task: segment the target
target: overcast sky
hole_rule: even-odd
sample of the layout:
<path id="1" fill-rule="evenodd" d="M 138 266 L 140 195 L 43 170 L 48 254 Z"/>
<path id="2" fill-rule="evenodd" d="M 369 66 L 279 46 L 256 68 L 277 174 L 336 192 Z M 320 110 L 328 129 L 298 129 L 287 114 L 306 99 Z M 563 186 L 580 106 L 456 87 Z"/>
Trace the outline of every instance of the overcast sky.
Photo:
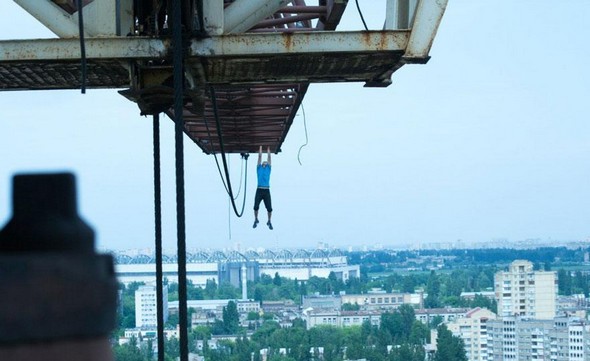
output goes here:
<path id="1" fill-rule="evenodd" d="M 362 83 L 312 85 L 303 102 L 310 144 L 298 151 L 305 142 L 304 118 L 301 109 L 279 154 L 273 157 L 271 184 L 274 231 L 266 229 L 264 211 L 258 229 L 252 229 L 252 206 L 255 187 L 255 157 L 250 158 L 245 217 L 237 218 L 232 213 L 213 159 L 185 137 L 187 248 L 274 248 L 315 247 L 320 241 L 333 246 L 391 246 L 435 242 L 484 242 L 496 239 L 587 240 L 590 236 L 590 26 L 590 0 L 450 0 L 427 65 L 406 65 L 394 74 L 392 86 L 382 89 L 364 88 Z M 140 117 L 138 107 L 113 91 L 88 90 L 84 95 L 77 91 L 0 92 L 0 225 L 10 218 L 11 177 L 15 172 L 70 171 L 77 175 L 80 213 L 95 230 L 99 249 L 153 248 L 152 118 Z M 164 247 L 174 250 L 176 241 L 173 122 L 166 117 L 162 122 Z M 54 37 L 50 32 L 10 0 L 0 2 L 0 39 Z M 384 1 L 359 0 L 369 27 L 377 30 L 383 25 Z M 362 26 L 354 2 L 350 0 L 342 26 L 359 30 Z M 233 155 L 230 162 L 235 189 L 240 179 L 240 158 Z"/>

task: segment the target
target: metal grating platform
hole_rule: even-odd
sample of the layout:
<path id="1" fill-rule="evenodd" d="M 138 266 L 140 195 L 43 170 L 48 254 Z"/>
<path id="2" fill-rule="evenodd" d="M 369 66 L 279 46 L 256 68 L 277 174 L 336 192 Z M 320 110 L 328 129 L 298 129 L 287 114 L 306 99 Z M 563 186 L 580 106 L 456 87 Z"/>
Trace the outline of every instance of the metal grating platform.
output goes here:
<path id="1" fill-rule="evenodd" d="M 42 61 L 29 62 L 0 63 L 0 90 L 4 91 L 13 90 L 41 90 L 64 89 L 75 89 L 81 87 L 81 66 L 79 61 L 56 62 Z M 99 61 L 89 61 L 87 65 L 87 86 L 90 88 L 119 88 L 129 86 L 129 71 L 120 62 L 109 60 L 101 60 Z"/>
<path id="2" fill-rule="evenodd" d="M 260 85 L 253 87 L 241 87 L 237 86 L 229 87 L 218 86 L 214 87 L 216 95 L 216 103 L 221 121 L 221 132 L 223 136 L 224 150 L 230 153 L 256 153 L 259 145 L 268 145 L 272 147 L 272 151 L 277 152 L 281 150 L 275 147 L 283 143 L 301 102 L 307 90 L 307 84 Z M 217 133 L 211 94 L 209 91 L 204 107 L 203 115 L 196 115 L 185 111 L 184 115 L 186 132 L 199 146 L 206 153 L 215 153 L 221 146 Z"/>

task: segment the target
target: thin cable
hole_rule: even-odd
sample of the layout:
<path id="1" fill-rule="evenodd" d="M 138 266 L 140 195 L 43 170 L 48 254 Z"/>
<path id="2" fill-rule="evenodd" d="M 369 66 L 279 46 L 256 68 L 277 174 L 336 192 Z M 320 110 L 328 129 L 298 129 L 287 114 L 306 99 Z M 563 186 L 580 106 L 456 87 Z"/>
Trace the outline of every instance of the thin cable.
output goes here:
<path id="1" fill-rule="evenodd" d="M 182 16 L 181 1 L 177 0 L 173 2 L 173 66 L 174 100 L 175 132 L 176 180 L 177 229 L 177 252 L 178 276 L 179 320 L 179 347 L 180 361 L 188 361 L 188 357 L 187 292 L 186 255 L 185 212 L 184 175 L 183 132 L 184 128 L 183 111 L 183 82 L 184 84 L 183 57 Z"/>
<path id="2" fill-rule="evenodd" d="M 155 252 L 156 264 L 157 320 L 157 331 L 158 361 L 164 361 L 165 348 L 164 343 L 164 323 L 163 300 L 162 244 L 162 230 L 161 207 L 161 188 L 160 155 L 159 113 L 153 115 L 153 154 L 154 176 L 154 209 L 155 231 Z"/>
<path id="3" fill-rule="evenodd" d="M 77 0 L 78 15 L 79 29 L 80 49 L 81 53 L 81 92 L 83 95 L 86 91 L 87 66 L 86 57 L 85 45 L 84 32 L 83 9 L 82 0 Z"/>
<path id="4" fill-rule="evenodd" d="M 304 108 L 303 103 L 301 103 L 301 109 L 302 107 L 304 125 L 305 135 L 305 140 L 306 138 L 305 144 L 304 144 L 299 148 L 297 158 L 300 165 L 302 165 L 301 161 L 300 160 L 300 153 L 303 147 L 308 145 L 308 134 L 306 122 L 306 116 Z"/>
<path id="5" fill-rule="evenodd" d="M 246 192 L 244 192 L 244 196 L 241 210 L 239 213 L 237 210 L 231 185 L 224 146 L 222 137 L 220 120 L 218 114 L 217 103 L 215 91 L 214 87 L 210 87 L 210 91 L 217 131 L 222 159 L 223 162 L 228 191 L 234 211 L 237 217 L 241 217 L 244 211 L 246 198 Z M 247 189 L 247 157 L 246 153 L 241 155 L 246 159 L 245 182 L 245 189 Z"/>
<path id="6" fill-rule="evenodd" d="M 363 24 L 366 31 L 368 31 L 369 30 L 365 21 L 364 17 L 360 8 L 359 1 L 357 0 L 355 0 L 357 9 Z"/>

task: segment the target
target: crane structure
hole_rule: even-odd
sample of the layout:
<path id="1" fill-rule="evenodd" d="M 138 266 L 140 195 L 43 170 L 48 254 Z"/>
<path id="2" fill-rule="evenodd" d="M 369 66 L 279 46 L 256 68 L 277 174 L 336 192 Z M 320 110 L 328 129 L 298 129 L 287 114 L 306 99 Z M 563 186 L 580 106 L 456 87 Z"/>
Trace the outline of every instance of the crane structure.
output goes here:
<path id="1" fill-rule="evenodd" d="M 348 4 L 346 0 L 13 0 L 53 32 L 58 38 L 0 40 L 0 91 L 76 89 L 118 89 L 120 94 L 138 104 L 141 115 L 152 115 L 154 119 L 154 189 L 158 341 L 158 360 L 164 360 L 162 244 L 159 145 L 159 113 L 165 113 L 175 121 L 177 244 L 180 360 L 188 361 L 186 244 L 184 197 L 183 132 L 208 154 L 227 153 L 255 153 L 260 145 L 268 146 L 272 152 L 279 152 L 310 83 L 363 82 L 369 87 L 385 87 L 391 84 L 391 75 L 405 64 L 426 63 L 448 0 L 384 0 L 385 22 L 380 30 L 336 31 Z M 14 336 L 14 328 L 0 329 L 0 343 L 8 340 L 22 348 L 0 346 L 0 359 L 26 360 L 44 358 L 51 360 L 71 359 L 110 360 L 108 334 L 114 323 L 114 305 L 113 301 L 105 310 L 99 331 L 89 321 L 77 328 L 54 331 L 63 313 L 60 306 L 55 308 L 56 322 L 31 322 L 27 315 L 14 321 L 22 330 Z M 24 191 L 24 209 L 33 209 L 44 201 L 51 212 L 61 201 L 47 201 L 47 195 L 71 182 L 67 174 L 59 183 L 51 177 L 25 177 L 23 182 L 33 184 L 35 192 Z M 46 304 L 62 294 L 47 287 L 36 293 L 37 288 L 27 286 L 41 282 L 25 281 L 23 290 L 7 310 L 8 314 L 21 315 L 18 306 L 33 301 L 41 303 L 41 314 L 48 309 Z M 19 253 L 4 255 L 0 263 L 15 262 L 25 268 L 26 262 L 54 262 L 51 252 L 40 253 L 23 244 Z M 67 249 L 62 267 L 75 273 L 78 258 Z M 60 269 L 50 288 L 73 279 Z M 109 282 L 113 282 L 112 261 L 107 258 L 102 270 Z M 57 234 L 45 249 L 60 245 L 64 234 Z M 41 231 L 28 242 L 51 239 Z M 86 310 L 84 298 L 71 303 Z M 102 295 L 115 299 L 115 287 Z M 79 337 L 89 334 L 98 338 L 80 341 Z M 22 240 L 7 238 L 0 243 L 17 242 Z M 39 194 L 40 202 L 30 197 L 29 193 Z M 51 217 L 40 218 L 44 226 Z M 33 281 L 41 273 L 31 272 Z M 28 342 L 32 340 L 52 341 L 48 343 Z M 48 326 L 37 331 L 39 324 Z M 32 214 L 45 214 L 35 209 Z"/>
<path id="2" fill-rule="evenodd" d="M 220 153 L 222 142 L 226 153 L 255 153 L 261 144 L 270 146 L 273 152 L 279 152 L 310 83 L 347 82 L 364 82 L 367 87 L 385 87 L 391 84 L 391 75 L 403 65 L 428 62 L 430 49 L 446 7 L 447 0 L 385 0 L 383 30 L 336 31 L 337 27 L 348 4 L 348 0 L 180 0 L 182 8 L 184 83 L 183 105 L 184 131 L 206 154 Z M 76 0 L 13 0 L 59 37 L 50 39 L 24 39 L 0 41 L 0 91 L 70 89 L 83 87 L 120 89 L 122 95 L 138 104 L 141 114 L 148 115 L 164 112 L 174 119 L 173 61 L 171 0 L 83 0 L 80 15 Z M 216 119 L 219 123 L 221 138 L 216 131 Z"/>

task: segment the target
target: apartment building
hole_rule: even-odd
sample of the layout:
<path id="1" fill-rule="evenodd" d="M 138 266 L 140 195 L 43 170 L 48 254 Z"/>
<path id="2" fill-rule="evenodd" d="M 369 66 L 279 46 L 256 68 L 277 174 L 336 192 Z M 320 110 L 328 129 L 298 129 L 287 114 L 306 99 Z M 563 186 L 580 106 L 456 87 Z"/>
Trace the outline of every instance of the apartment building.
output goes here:
<path id="1" fill-rule="evenodd" d="M 567 333 L 568 345 L 567 343 L 568 357 L 569 361 L 586 361 L 590 360 L 590 325 L 584 322 L 581 321 L 577 322 L 568 323 Z"/>
<path id="2" fill-rule="evenodd" d="M 550 271 L 534 271 L 532 262 L 524 260 L 516 260 L 509 265 L 509 270 L 496 273 L 495 278 L 495 293 L 498 306 L 498 315 L 501 317 L 508 317 L 517 316 L 540 319 L 553 319 L 556 315 L 557 283 L 557 276 L 556 272 Z"/>
<path id="3" fill-rule="evenodd" d="M 154 285 L 142 285 L 135 292 L 135 305 L 136 327 L 139 328 L 157 327 L 156 286 Z M 163 302 L 164 322 L 166 322 L 168 318 L 168 289 L 167 285 L 164 285 L 163 290 Z"/>
<path id="4" fill-rule="evenodd" d="M 488 321 L 496 319 L 496 314 L 488 309 L 478 307 L 467 312 L 464 316 L 447 323 L 447 327 L 454 335 L 459 337 L 464 341 L 466 354 L 470 361 L 488 361 L 488 338 L 487 325 Z"/>
<path id="5" fill-rule="evenodd" d="M 590 361 L 590 325 L 588 321 L 575 318 L 558 317 L 551 320 L 528 319 L 517 317 L 506 317 L 501 319 L 489 320 L 487 324 L 488 338 L 488 361 L 520 360 L 565 361 Z"/>

